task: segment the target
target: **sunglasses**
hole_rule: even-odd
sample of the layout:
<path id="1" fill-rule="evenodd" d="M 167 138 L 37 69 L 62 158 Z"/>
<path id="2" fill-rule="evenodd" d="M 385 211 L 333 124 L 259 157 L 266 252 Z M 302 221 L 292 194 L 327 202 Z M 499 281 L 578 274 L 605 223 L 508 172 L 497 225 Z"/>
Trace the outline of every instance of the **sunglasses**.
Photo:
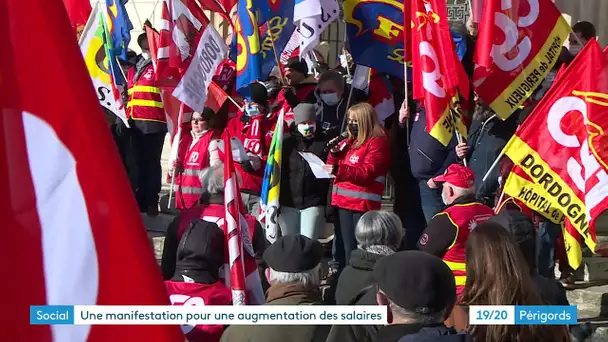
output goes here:
<path id="1" fill-rule="evenodd" d="M 194 118 L 190 121 L 197 123 L 206 121 L 204 119 L 200 118 Z"/>

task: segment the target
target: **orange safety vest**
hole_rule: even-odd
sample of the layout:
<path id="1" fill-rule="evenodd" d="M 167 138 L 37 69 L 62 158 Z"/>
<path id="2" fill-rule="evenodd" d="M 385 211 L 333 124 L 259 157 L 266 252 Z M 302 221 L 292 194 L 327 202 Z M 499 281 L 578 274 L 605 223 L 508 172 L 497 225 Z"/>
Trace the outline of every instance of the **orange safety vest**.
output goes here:
<path id="1" fill-rule="evenodd" d="M 167 122 L 161 95 L 160 88 L 156 86 L 154 69 L 151 63 L 136 77 L 136 71 L 134 67 L 129 70 L 127 79 L 128 81 L 128 90 L 127 117 L 134 120 L 153 121 L 164 123 Z"/>
<path id="2" fill-rule="evenodd" d="M 447 215 L 450 220 L 457 229 L 456 237 L 446 252 L 442 259 L 452 271 L 454 275 L 458 297 L 460 296 L 464 288 L 466 281 L 466 257 L 465 259 L 466 243 L 470 232 L 478 225 L 489 220 L 494 215 L 494 211 L 489 207 L 477 202 L 462 204 L 455 204 L 436 215 Z"/>

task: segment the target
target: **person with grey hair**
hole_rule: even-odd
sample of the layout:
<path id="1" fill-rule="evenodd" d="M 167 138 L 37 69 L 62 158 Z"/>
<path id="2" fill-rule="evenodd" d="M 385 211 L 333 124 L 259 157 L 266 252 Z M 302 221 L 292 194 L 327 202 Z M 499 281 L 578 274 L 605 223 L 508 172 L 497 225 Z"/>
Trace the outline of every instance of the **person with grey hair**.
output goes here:
<path id="1" fill-rule="evenodd" d="M 352 252 L 348 264 L 341 273 L 338 280 L 335 297 L 337 305 L 374 305 L 376 301 L 373 291 L 361 293 L 363 289 L 373 284 L 372 271 L 375 263 L 380 259 L 397 251 L 401 245 L 404 234 L 404 229 L 401 221 L 395 213 L 381 210 L 374 210 L 363 214 L 356 225 L 355 232 L 358 248 Z"/>
<path id="2" fill-rule="evenodd" d="M 172 278 L 175 272 L 177 251 L 179 242 L 187 228 L 197 222 L 213 225 L 218 225 L 221 229 L 225 222 L 224 189 L 225 185 L 224 174 L 224 163 L 218 163 L 201 171 L 199 175 L 203 192 L 199 204 L 192 208 L 182 211 L 170 224 L 167 231 L 164 243 L 161 265 L 161 269 L 164 279 L 168 280 Z M 258 265 L 258 269 L 264 290 L 269 286 L 264 276 L 265 265 L 262 256 L 267 246 L 263 228 L 254 216 L 246 214 L 245 218 L 248 224 L 249 230 L 249 235 L 251 239 L 255 258 Z M 256 295 L 263 301 L 264 294 L 257 293 Z"/>
<path id="3" fill-rule="evenodd" d="M 329 70 L 321 74 L 319 78 L 317 87 L 314 93 L 317 99 L 317 127 L 326 135 L 328 140 L 335 138 L 344 130 L 346 123 L 346 115 L 347 109 L 353 105 L 367 100 L 367 95 L 362 91 L 358 89 L 353 89 L 352 96 L 349 103 L 349 97 L 351 88 L 344 80 L 343 75 L 333 70 Z"/>
<path id="4" fill-rule="evenodd" d="M 322 245 L 317 240 L 312 240 L 302 235 L 295 234 L 281 237 L 265 251 L 264 258 L 268 265 L 267 275 L 271 285 L 267 292 L 266 305 L 317 305 L 322 304 L 321 292 L 319 288 L 321 281 L 320 263 L 324 252 Z M 255 325 L 251 326 L 235 325 L 229 327 L 222 336 L 220 342 L 238 342 L 242 341 L 255 342 L 325 342 L 330 326 L 326 325 L 285 325 L 269 326 Z"/>

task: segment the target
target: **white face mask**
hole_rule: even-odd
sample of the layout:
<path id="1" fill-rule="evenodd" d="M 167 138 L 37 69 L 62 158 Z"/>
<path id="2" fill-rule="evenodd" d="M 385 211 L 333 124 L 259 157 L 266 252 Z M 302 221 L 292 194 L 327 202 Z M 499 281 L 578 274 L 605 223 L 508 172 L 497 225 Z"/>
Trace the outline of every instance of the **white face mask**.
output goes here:
<path id="1" fill-rule="evenodd" d="M 301 124 L 298 124 L 297 127 L 298 132 L 304 137 L 308 138 L 313 136 L 316 130 L 316 124 L 310 124 L 305 123 Z"/>
<path id="2" fill-rule="evenodd" d="M 147 51 L 142 51 L 142 54 L 141 54 L 143 58 L 147 60 L 148 59 L 150 58 L 150 53 Z"/>
<path id="3" fill-rule="evenodd" d="M 326 94 L 321 94 L 320 96 L 322 101 L 328 105 L 331 106 L 333 106 L 339 103 L 340 99 L 337 94 L 338 93 L 328 93 Z"/>
<path id="4" fill-rule="evenodd" d="M 445 204 L 443 205 L 449 206 L 450 204 L 446 199 L 444 195 L 444 192 L 441 193 L 442 201 Z"/>

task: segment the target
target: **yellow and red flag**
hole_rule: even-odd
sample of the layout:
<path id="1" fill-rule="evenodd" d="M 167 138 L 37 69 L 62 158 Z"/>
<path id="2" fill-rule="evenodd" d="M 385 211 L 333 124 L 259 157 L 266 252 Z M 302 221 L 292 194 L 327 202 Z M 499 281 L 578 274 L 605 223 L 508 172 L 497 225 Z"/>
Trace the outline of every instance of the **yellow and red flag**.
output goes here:
<path id="1" fill-rule="evenodd" d="M 475 61 L 479 67 L 475 69 L 473 80 L 478 94 L 502 119 L 508 118 L 538 87 L 555 64 L 560 54 L 562 46 L 570 31 L 570 27 L 551 0 L 513 0 L 509 1 L 489 0 L 485 4 L 482 20 L 479 24 L 479 36 L 476 44 Z"/>
<path id="2" fill-rule="evenodd" d="M 564 244 L 568 261 L 570 267 L 575 270 L 579 268 L 582 262 L 582 239 L 580 234 L 573 225 L 569 221 L 565 221 L 562 225 Z"/>
<path id="3" fill-rule="evenodd" d="M 542 207 L 550 208 L 548 218 L 558 219 L 552 214 L 558 211 L 563 215 L 567 225 L 571 225 L 580 235 L 583 240 L 593 252 L 596 246 L 595 220 L 608 206 L 608 125 L 608 65 L 598 43 L 593 39 L 585 47 L 541 101 L 532 113 L 505 147 L 505 153 L 515 164 L 514 171 L 509 177 L 506 186 L 509 194 L 523 201 L 542 214 Z M 521 173 L 528 177 L 520 177 Z"/>
<path id="4" fill-rule="evenodd" d="M 445 1 L 429 0 L 414 0 L 411 4 L 411 17 L 412 21 L 411 40 L 411 48 L 413 71 L 413 95 L 415 99 L 423 100 L 427 120 L 426 124 L 428 133 L 447 147 L 454 134 L 454 128 L 465 138 L 468 130 L 462 120 L 461 112 L 458 103 L 459 92 L 466 96 L 469 92 L 469 81 L 456 53 L 449 29 L 447 17 L 447 9 Z"/>

